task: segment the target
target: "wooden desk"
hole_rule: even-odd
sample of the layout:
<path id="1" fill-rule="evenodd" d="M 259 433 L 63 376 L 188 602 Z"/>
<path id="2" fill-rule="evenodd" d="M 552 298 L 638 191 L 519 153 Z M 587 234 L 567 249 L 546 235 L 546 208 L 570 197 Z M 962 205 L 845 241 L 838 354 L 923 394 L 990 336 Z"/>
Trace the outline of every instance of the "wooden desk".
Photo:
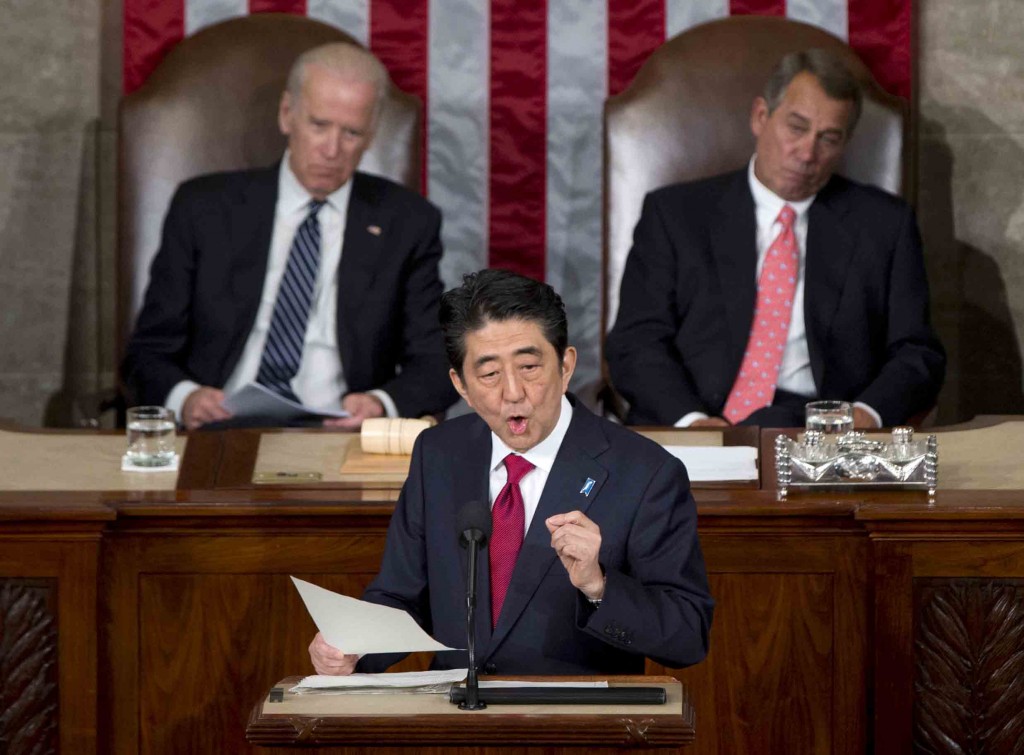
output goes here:
<path id="1" fill-rule="evenodd" d="M 435 749 L 445 753 L 534 753 L 548 755 L 584 755 L 596 749 L 629 752 L 651 748 L 682 748 L 694 741 L 694 710 L 681 683 L 670 677 L 633 676 L 608 678 L 609 686 L 664 686 L 667 699 L 664 705 L 629 706 L 593 705 L 493 705 L 481 711 L 461 711 L 442 694 L 340 695 L 296 695 L 290 691 L 301 677 L 292 677 L 277 683 L 283 692 L 283 701 L 271 702 L 267 696 L 254 707 L 246 731 L 249 743 L 276 746 L 344 745 L 349 753 L 391 751 L 392 747 L 415 745 L 417 753 Z M 521 680 L 546 681 L 545 677 L 516 677 Z"/>
<path id="2" fill-rule="evenodd" d="M 79 753 L 253 753 L 243 736 L 251 701 L 271 681 L 308 668 L 306 645 L 315 631 L 287 577 L 291 574 L 348 594 L 358 594 L 377 571 L 388 520 L 398 493 L 397 486 L 256 486 L 243 475 L 256 461 L 237 452 L 243 436 L 198 433 L 189 438 L 176 489 L 134 489 L 35 491 L 11 484 L 0 498 L 0 620 L 10 627 L 18 596 L 35 595 L 27 625 L 49 638 L 48 675 L 6 684 L 1 712 L 26 689 L 42 721 L 60 721 L 48 736 Z M 1013 648 L 1024 611 L 1024 489 L 942 489 L 943 444 L 940 438 L 940 491 L 932 502 L 922 493 L 793 493 L 780 502 L 766 475 L 766 489 L 698 489 L 699 530 L 717 606 L 708 661 L 672 675 L 686 681 L 698 712 L 700 733 L 694 753 L 814 752 L 819 753 L 907 752 L 943 733 L 955 739 L 988 698 L 1005 700 L 1003 707 L 983 712 L 1012 733 L 1024 718 L 1016 687 L 1017 655 L 1001 656 L 1012 674 L 961 706 L 963 673 L 944 675 L 955 659 L 1001 657 L 981 648 Z M 0 671 L 11 667 L 12 633 L 0 640 Z M 945 706 L 964 715 L 924 715 Z M 412 658 L 403 668 L 423 667 L 424 658 Z M 16 445 L 30 451 L 31 433 Z"/>

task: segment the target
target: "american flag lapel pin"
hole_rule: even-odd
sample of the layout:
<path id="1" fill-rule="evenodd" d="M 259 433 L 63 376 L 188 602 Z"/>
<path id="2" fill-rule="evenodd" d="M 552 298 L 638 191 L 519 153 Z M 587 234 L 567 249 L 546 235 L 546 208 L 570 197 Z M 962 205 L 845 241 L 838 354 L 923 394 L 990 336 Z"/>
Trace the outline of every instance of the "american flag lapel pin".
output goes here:
<path id="1" fill-rule="evenodd" d="M 380 236 L 382 232 L 381 226 L 376 225 L 367 225 L 367 231 L 371 234 L 375 236 Z"/>
<path id="2" fill-rule="evenodd" d="M 596 482 L 593 478 L 588 477 L 583 487 L 581 488 L 580 493 L 588 498 Z"/>

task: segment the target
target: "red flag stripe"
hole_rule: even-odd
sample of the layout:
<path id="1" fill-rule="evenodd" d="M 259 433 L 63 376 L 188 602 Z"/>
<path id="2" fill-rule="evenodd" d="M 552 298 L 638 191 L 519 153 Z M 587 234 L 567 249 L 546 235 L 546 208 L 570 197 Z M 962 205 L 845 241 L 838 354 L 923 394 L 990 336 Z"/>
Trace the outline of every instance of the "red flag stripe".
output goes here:
<path id="1" fill-rule="evenodd" d="M 388 70 L 395 85 L 406 92 L 417 96 L 422 100 L 424 125 L 421 131 L 421 149 L 422 161 L 421 190 L 426 191 L 427 155 L 426 141 L 428 130 L 425 123 L 428 101 L 429 29 L 429 0 L 371 0 L 370 12 L 369 46 Z"/>
<path id="2" fill-rule="evenodd" d="M 123 13 L 123 85 L 126 95 L 141 86 L 170 49 L 184 37 L 185 19 L 184 0 L 124 0 Z"/>
<path id="3" fill-rule="evenodd" d="M 490 98 L 489 257 L 491 266 L 507 269 L 541 280 L 545 277 L 546 201 L 546 155 L 547 13 L 546 2 L 522 3 L 517 0 L 493 0 L 491 8 Z"/>
<path id="4" fill-rule="evenodd" d="M 608 95 L 618 94 L 629 86 L 641 66 L 653 51 L 665 41 L 666 25 L 665 0 L 608 0 Z"/>
<path id="5" fill-rule="evenodd" d="M 249 0 L 249 13 L 264 13 L 268 12 L 289 13 L 302 15 L 306 15 L 307 7 L 306 0 Z"/>
<path id="6" fill-rule="evenodd" d="M 913 71 L 912 0 L 848 0 L 848 43 L 860 56 L 884 89 L 906 98 L 911 98 Z"/>
<path id="7" fill-rule="evenodd" d="M 785 0 L 730 0 L 730 15 L 737 15 L 747 14 L 752 15 L 760 15 L 783 16 L 786 14 L 786 4 Z"/>

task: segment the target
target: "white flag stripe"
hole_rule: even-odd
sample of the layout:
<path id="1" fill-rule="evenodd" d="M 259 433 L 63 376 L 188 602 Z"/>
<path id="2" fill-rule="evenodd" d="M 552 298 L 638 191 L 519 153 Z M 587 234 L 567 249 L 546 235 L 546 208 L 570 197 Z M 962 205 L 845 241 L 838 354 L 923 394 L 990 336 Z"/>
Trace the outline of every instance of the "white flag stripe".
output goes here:
<path id="1" fill-rule="evenodd" d="M 245 15 L 249 13 L 249 5 L 248 0 L 187 0 L 185 4 L 185 36 L 190 35 L 201 29 L 224 20 Z"/>
<path id="2" fill-rule="evenodd" d="M 369 7 L 368 0 L 307 0 L 307 16 L 314 19 L 336 26 L 349 34 L 366 47 L 369 42 Z"/>
<path id="3" fill-rule="evenodd" d="M 488 262 L 489 95 L 490 21 L 487 4 L 471 0 L 431 0 L 429 8 L 428 133 L 428 197 L 442 209 L 444 219 L 442 236 L 445 250 L 441 266 L 442 278 L 448 288 L 459 283 L 463 274 L 486 267 Z"/>
<path id="4" fill-rule="evenodd" d="M 787 0 L 787 17 L 793 20 L 800 21 L 819 27 L 845 41 L 848 40 L 848 5 L 847 0 Z"/>
<path id="5" fill-rule="evenodd" d="M 693 0 L 666 0 L 665 5 L 666 30 L 665 28 L 666 40 L 694 26 L 713 20 L 726 17 L 730 14 L 729 5 L 729 0 L 701 0 L 697 2 Z"/>
<path id="6" fill-rule="evenodd" d="M 591 346 L 598 341 L 600 314 L 601 227 L 602 185 L 601 168 L 603 103 L 607 93 L 607 6 L 584 0 L 548 0 L 546 203 L 546 279 L 561 295 L 567 308 L 571 343 L 583 345 L 576 371 L 576 385 L 585 383 L 599 376 L 599 353 Z"/>

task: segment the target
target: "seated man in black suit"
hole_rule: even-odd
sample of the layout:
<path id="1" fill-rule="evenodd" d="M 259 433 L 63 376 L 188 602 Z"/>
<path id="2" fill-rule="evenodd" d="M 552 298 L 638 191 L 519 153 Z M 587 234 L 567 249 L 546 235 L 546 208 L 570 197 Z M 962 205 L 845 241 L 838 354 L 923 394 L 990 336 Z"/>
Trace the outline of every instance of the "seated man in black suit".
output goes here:
<path id="1" fill-rule="evenodd" d="M 181 184 L 172 200 L 144 302 L 127 349 L 122 373 L 135 402 L 169 406 L 187 428 L 231 420 L 223 398 L 253 381 L 315 410 L 348 410 L 350 417 L 326 423 L 356 430 L 368 416 L 412 416 L 442 411 L 457 398 L 447 377 L 436 306 L 443 289 L 438 274 L 441 217 L 437 209 L 419 195 L 388 180 L 356 171 L 371 141 L 388 84 L 388 74 L 373 54 L 353 45 L 338 43 L 311 49 L 295 62 L 280 102 L 279 124 L 289 143 L 282 162 L 268 168 L 202 176 Z"/>
<path id="2" fill-rule="evenodd" d="M 457 512 L 467 501 L 489 501 L 494 530 L 479 563 L 476 635 L 477 659 L 485 674 L 643 674 L 645 655 L 672 667 L 694 664 L 706 656 L 713 606 L 697 535 L 695 506 L 684 465 L 650 440 L 594 415 L 566 392 L 576 361 L 576 350 L 567 344 L 567 325 L 563 302 L 550 286 L 504 271 L 488 270 L 466 277 L 463 286 L 443 295 L 440 314 L 454 386 L 475 412 L 423 432 L 416 442 L 407 479 L 390 524 L 381 570 L 363 599 L 405 610 L 436 639 L 453 648 L 466 646 L 465 553 L 457 544 Z M 309 648 L 317 673 L 344 674 L 354 671 L 358 659 L 328 645 L 318 633 Z M 466 667 L 465 651 L 437 653 L 435 668 Z M 370 655 L 358 664 L 361 671 L 381 671 L 399 658 Z"/>
<path id="3" fill-rule="evenodd" d="M 662 188 L 647 195 L 623 276 L 619 314 L 605 346 L 613 386 L 630 402 L 630 423 L 687 426 L 749 423 L 765 426 L 801 426 L 804 402 L 816 398 L 852 401 L 857 428 L 899 424 L 934 404 L 944 376 L 945 353 L 929 323 L 929 299 L 918 229 L 912 209 L 898 197 L 833 175 L 861 110 L 861 93 L 857 82 L 837 57 L 821 49 L 787 55 L 770 77 L 763 97 L 755 98 L 750 119 L 757 150 L 746 169 L 704 180 Z"/>

